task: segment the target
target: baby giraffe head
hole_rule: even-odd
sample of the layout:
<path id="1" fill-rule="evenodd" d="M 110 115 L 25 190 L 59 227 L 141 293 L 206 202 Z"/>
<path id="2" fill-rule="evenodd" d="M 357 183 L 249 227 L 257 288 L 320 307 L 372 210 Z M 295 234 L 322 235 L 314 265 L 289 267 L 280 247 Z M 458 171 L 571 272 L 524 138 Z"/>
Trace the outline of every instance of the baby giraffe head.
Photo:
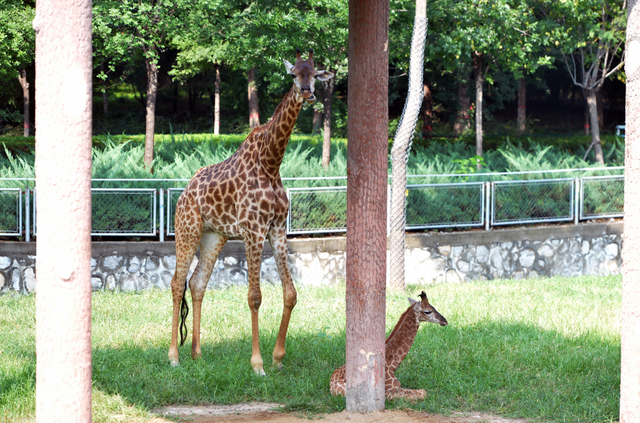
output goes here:
<path id="1" fill-rule="evenodd" d="M 326 70 L 316 70 L 314 66 L 313 57 L 313 49 L 309 49 L 309 56 L 307 60 L 302 60 L 300 50 L 296 48 L 296 62 L 295 66 L 283 59 L 287 72 L 294 78 L 294 88 L 297 95 L 295 99 L 299 102 L 305 101 L 311 105 L 315 100 L 314 90 L 315 90 L 314 84 L 316 80 L 323 81 L 329 80 L 334 74 Z"/>
<path id="2" fill-rule="evenodd" d="M 419 295 L 422 301 L 418 301 L 408 297 L 408 299 L 415 313 L 418 322 L 429 322 L 438 324 L 445 327 L 448 323 L 445 317 L 440 314 L 434 307 L 429 304 L 426 293 L 423 290 Z"/>

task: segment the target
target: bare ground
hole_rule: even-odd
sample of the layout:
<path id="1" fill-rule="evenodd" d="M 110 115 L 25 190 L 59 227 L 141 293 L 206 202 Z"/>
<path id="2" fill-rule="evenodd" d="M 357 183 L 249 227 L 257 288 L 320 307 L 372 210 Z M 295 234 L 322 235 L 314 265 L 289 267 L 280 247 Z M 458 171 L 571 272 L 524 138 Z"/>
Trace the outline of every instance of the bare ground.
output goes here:
<path id="1" fill-rule="evenodd" d="M 365 414 L 349 413 L 345 411 L 338 413 L 308 416 L 284 413 L 273 410 L 278 408 L 280 404 L 260 403 L 250 403 L 227 406 L 219 405 L 197 406 L 171 406 L 156 410 L 154 412 L 172 420 L 159 417 L 148 423 L 161 423 L 180 422 L 203 423 L 226 422 L 237 422 L 241 423 L 258 422 L 299 423 L 317 420 L 328 423 L 348 422 L 353 423 L 411 423 L 415 422 L 430 423 L 531 423 L 527 419 L 508 419 L 484 413 L 458 413 L 451 416 L 436 415 L 408 410 L 395 410 Z"/>

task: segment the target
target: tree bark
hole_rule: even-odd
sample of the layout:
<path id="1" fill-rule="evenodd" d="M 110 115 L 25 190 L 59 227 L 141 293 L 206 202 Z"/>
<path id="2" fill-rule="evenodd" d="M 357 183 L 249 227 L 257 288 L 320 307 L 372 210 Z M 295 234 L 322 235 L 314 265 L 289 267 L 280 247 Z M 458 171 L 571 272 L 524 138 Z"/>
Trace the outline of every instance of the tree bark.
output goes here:
<path id="1" fill-rule="evenodd" d="M 423 85 L 424 97 L 423 101 L 424 107 L 423 116 L 422 139 L 429 139 L 432 137 L 433 129 L 433 106 L 432 89 L 432 85 L 429 80 L 425 79 Z"/>
<path id="2" fill-rule="evenodd" d="M 103 111 L 103 115 L 106 116 L 108 115 L 108 99 L 107 90 L 106 86 L 107 84 L 106 80 L 102 80 L 102 89 Z M 105 74 L 105 66 L 104 62 L 101 62 L 101 72 Z"/>
<path id="3" fill-rule="evenodd" d="M 590 149 L 593 148 L 595 160 L 602 165 L 604 165 L 604 159 L 601 144 L 600 134 L 598 122 L 597 103 L 596 94 L 595 90 L 585 90 L 590 119 L 592 140 L 586 155 L 585 156 L 585 160 Z"/>
<path id="4" fill-rule="evenodd" d="M 220 91 L 221 79 L 220 66 L 216 64 L 215 67 L 215 71 L 216 75 L 215 80 L 214 105 L 214 135 L 220 135 Z"/>
<path id="5" fill-rule="evenodd" d="M 258 91 L 256 82 L 255 77 L 255 68 L 251 68 L 247 71 L 248 89 L 249 113 L 249 123 L 251 130 L 260 125 L 259 112 L 259 106 Z"/>
<path id="6" fill-rule="evenodd" d="M 466 84 L 458 84 L 458 102 L 459 108 L 456 121 L 453 128 L 455 136 L 461 136 L 470 126 L 470 115 L 469 113 L 471 101 L 466 89 Z"/>
<path id="7" fill-rule="evenodd" d="M 624 222 L 624 236 L 622 253 L 623 263 L 621 342 L 621 379 L 620 402 L 620 423 L 634 423 L 640 421 L 640 255 L 640 5 L 637 0 L 628 0 L 627 12 L 626 45 L 625 49 L 626 96 L 625 119 L 626 123 L 625 146 Z"/>
<path id="8" fill-rule="evenodd" d="M 518 130 L 518 134 L 521 135 L 525 133 L 526 129 L 526 86 L 524 77 L 519 78 L 518 101 L 517 122 Z"/>
<path id="9" fill-rule="evenodd" d="M 153 58 L 146 58 L 145 61 L 147 76 L 146 109 L 146 122 L 144 159 L 145 165 L 150 172 L 152 172 L 152 165 L 154 154 L 155 115 L 156 103 L 158 87 L 158 83 L 157 79 L 158 75 L 158 71 L 157 64 Z M 150 48 L 155 51 L 155 46 Z"/>
<path id="10" fill-rule="evenodd" d="M 604 123 L 603 102 L 603 93 L 602 86 L 599 86 L 596 90 L 597 112 L 599 129 L 602 130 L 604 127 Z"/>
<path id="11" fill-rule="evenodd" d="M 583 89 L 584 105 L 584 134 L 589 136 L 590 132 L 590 118 L 588 101 L 586 95 L 586 94 Z"/>
<path id="12" fill-rule="evenodd" d="M 331 78 L 323 83 L 324 110 L 323 127 L 323 144 L 322 165 L 324 169 L 328 169 L 330 162 L 331 137 L 332 109 L 332 102 L 335 84 L 335 78 Z"/>
<path id="13" fill-rule="evenodd" d="M 18 79 L 23 90 L 23 104 L 24 120 L 23 118 L 24 136 L 26 137 L 30 135 L 30 126 L 31 126 L 29 109 L 30 111 L 30 97 L 29 84 L 27 80 L 26 69 L 22 68 L 19 73 Z"/>
<path id="14" fill-rule="evenodd" d="M 35 101 L 38 112 L 36 148 L 37 228 L 36 356 L 36 422 L 91 422 L 92 365 L 91 360 L 91 196 L 92 74 L 92 1 L 36 0 L 36 16 L 33 23 L 36 34 L 36 60 Z"/>
<path id="15" fill-rule="evenodd" d="M 385 353 L 386 238 L 388 135 L 388 35 L 389 1 L 349 0 L 349 30 L 348 55 L 349 59 L 348 136 L 347 183 L 346 308 L 346 408 L 348 412 L 364 413 L 383 410 L 385 403 L 384 377 Z"/>
<path id="16" fill-rule="evenodd" d="M 483 104 L 483 84 L 484 80 L 483 69 L 483 53 L 478 52 L 474 52 L 473 60 L 476 92 L 475 117 L 476 150 L 476 156 L 482 156 L 483 152 L 483 130 L 482 126 Z M 479 170 L 482 166 L 478 163 L 477 167 Z"/>

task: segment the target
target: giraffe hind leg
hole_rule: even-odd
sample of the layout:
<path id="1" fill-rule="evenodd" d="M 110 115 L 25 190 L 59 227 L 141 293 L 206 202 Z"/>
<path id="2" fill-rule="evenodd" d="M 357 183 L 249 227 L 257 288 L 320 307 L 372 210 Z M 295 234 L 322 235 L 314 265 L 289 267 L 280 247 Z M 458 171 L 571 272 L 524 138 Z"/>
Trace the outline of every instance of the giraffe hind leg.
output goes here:
<path id="1" fill-rule="evenodd" d="M 330 381 L 330 391 L 331 395 L 336 396 L 346 396 L 346 366 L 343 365 L 339 368 L 335 370 L 331 376 Z"/>

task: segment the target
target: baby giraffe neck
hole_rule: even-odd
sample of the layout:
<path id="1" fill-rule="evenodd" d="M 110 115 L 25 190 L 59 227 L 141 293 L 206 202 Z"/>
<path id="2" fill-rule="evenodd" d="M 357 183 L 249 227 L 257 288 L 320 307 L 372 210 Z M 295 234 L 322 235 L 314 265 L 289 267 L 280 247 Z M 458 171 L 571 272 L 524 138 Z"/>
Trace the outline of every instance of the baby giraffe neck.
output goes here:
<path id="1" fill-rule="evenodd" d="M 413 307 L 409 307 L 402 315 L 391 333 L 385 343 L 385 347 L 386 365 L 388 369 L 394 372 L 407 355 L 415 339 L 419 325 Z"/>

